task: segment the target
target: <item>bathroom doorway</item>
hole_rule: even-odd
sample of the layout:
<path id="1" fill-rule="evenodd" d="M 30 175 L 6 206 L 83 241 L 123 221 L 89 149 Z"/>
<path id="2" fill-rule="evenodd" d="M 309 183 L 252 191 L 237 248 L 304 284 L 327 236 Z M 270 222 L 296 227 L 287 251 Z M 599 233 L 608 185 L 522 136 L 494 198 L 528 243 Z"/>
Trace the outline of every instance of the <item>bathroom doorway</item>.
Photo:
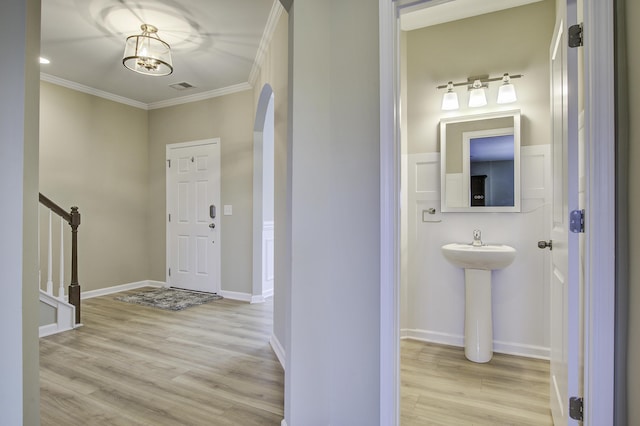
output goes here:
<path id="1" fill-rule="evenodd" d="M 440 176 L 437 170 L 438 162 L 438 158 L 431 158 L 427 155 L 419 161 L 415 161 L 412 165 L 416 166 L 420 165 L 425 167 L 414 167 L 414 175 L 410 180 L 407 172 L 404 177 L 404 182 L 403 190 L 395 192 L 393 190 L 387 195 L 384 190 L 383 184 L 383 229 L 386 221 L 398 223 L 400 220 L 404 226 L 396 228 L 397 235 L 392 233 L 387 235 L 383 234 L 383 259 L 384 255 L 385 240 L 396 243 L 396 250 L 390 249 L 390 252 L 394 252 L 397 254 L 390 254 L 388 264 L 382 267 L 383 284 L 381 296 L 383 300 L 396 300 L 396 310 L 395 310 L 383 303 L 382 310 L 383 319 L 382 338 L 382 366 L 381 375 L 383 385 L 381 395 L 383 403 L 381 410 L 382 419 L 386 419 L 399 418 L 398 413 L 400 404 L 397 398 L 399 392 L 395 392 L 396 398 L 393 397 L 392 391 L 386 390 L 385 383 L 390 385 L 390 389 L 398 389 L 399 375 L 399 353 L 397 342 L 401 334 L 406 337 L 411 334 L 418 335 L 424 337 L 440 339 L 442 338 L 447 339 L 455 338 L 456 333 L 444 333 L 444 335 L 435 333 L 420 333 L 426 330 L 411 327 L 410 323 L 422 320 L 431 320 L 432 323 L 443 322 L 444 316 L 438 316 L 438 312 L 442 313 L 446 315 L 451 313 L 446 311 L 448 309 L 461 313 L 460 305 L 448 305 L 441 300 L 439 300 L 436 296 L 445 294 L 446 290 L 451 293 L 451 289 L 444 288 L 442 282 L 435 284 L 441 287 L 437 289 L 422 289 L 423 293 L 420 298 L 415 295 L 408 296 L 406 290 L 404 293 L 401 289 L 406 289 L 408 282 L 411 278 L 407 274 L 400 273 L 400 270 L 406 270 L 411 268 L 407 264 L 407 258 L 405 255 L 409 246 L 409 240 L 413 239 L 413 244 L 419 243 L 419 232 L 408 232 L 410 222 L 415 228 L 429 226 L 438 227 L 435 224 L 441 223 L 442 217 L 438 217 L 439 213 L 439 208 L 434 213 L 433 209 L 439 205 L 439 198 L 433 199 L 429 199 L 430 195 L 428 194 L 430 188 L 426 187 L 419 188 L 425 197 L 422 201 L 426 201 L 425 206 L 411 206 L 396 213 L 398 216 L 394 219 L 394 212 L 385 210 L 385 197 L 390 197 L 386 199 L 393 205 L 394 202 L 400 202 L 407 207 L 408 203 L 408 197 L 406 189 L 408 184 L 415 185 L 419 183 L 429 182 L 429 179 L 423 179 L 429 175 L 437 182 Z M 417 131 L 419 137 L 424 135 L 418 132 L 425 132 L 425 128 L 431 126 L 431 128 L 436 127 L 438 119 L 433 117 L 439 117 L 443 113 L 439 111 L 440 103 L 436 102 L 437 107 L 433 107 L 430 115 L 428 112 L 412 110 L 411 105 L 408 105 L 406 91 L 402 90 L 398 90 L 401 94 L 399 97 L 402 103 L 397 105 L 396 109 L 403 112 L 402 116 L 397 117 L 398 122 L 394 124 L 390 121 L 386 123 L 383 121 L 381 132 L 384 137 L 395 138 L 397 142 L 395 146 L 399 148 L 400 142 L 405 142 L 402 138 L 415 136 Z M 453 62 L 458 61 L 463 65 L 466 60 L 466 70 L 467 76 L 457 76 L 449 74 L 437 76 L 439 80 L 436 84 L 425 84 L 430 87 L 432 92 L 436 92 L 435 85 L 446 84 L 450 79 L 453 80 L 460 78 L 468 77 L 479 74 L 478 70 L 472 69 L 473 65 L 469 66 L 469 63 L 475 64 L 479 61 L 470 61 L 468 55 L 461 54 L 458 48 L 447 48 L 440 46 L 441 50 L 439 54 L 422 53 L 430 61 L 435 62 L 439 65 L 443 64 L 443 58 L 449 59 L 453 58 Z M 400 157 L 402 165 L 402 169 L 397 162 L 395 166 L 385 163 L 384 157 L 387 149 L 389 153 L 394 152 L 393 146 L 387 147 L 383 144 L 382 150 L 383 154 L 383 161 L 382 168 L 383 176 L 387 175 L 390 179 L 389 182 L 393 182 L 393 176 L 399 176 L 400 169 L 407 170 L 409 168 L 409 156 L 412 154 L 435 154 L 432 152 L 412 152 L 406 149 Z M 385 28 L 381 27 L 382 32 L 389 35 L 396 34 L 396 45 L 400 47 L 400 69 L 411 69 L 412 64 L 409 63 L 408 55 L 406 49 L 406 39 L 407 35 L 399 31 L 396 33 L 394 28 Z M 469 38 L 458 32 L 458 34 L 453 34 L 448 38 L 458 41 L 458 46 L 465 44 L 463 43 L 473 44 L 481 53 L 486 53 L 487 46 L 479 42 L 476 36 Z M 390 17 L 393 16 L 404 8 L 407 10 L 415 10 L 418 6 L 413 2 L 396 2 L 396 4 L 387 11 Z M 424 255 L 420 260 L 424 262 L 425 259 L 430 260 L 436 259 L 439 255 L 438 244 L 433 244 L 423 246 Z M 410 311 L 397 308 L 412 302 L 417 305 L 422 304 L 426 304 L 430 300 L 437 300 L 438 304 L 435 308 L 431 305 L 431 309 L 425 309 Z M 395 291 L 385 286 L 385 279 L 394 280 L 393 275 L 400 283 Z M 384 110 L 385 96 L 393 97 L 392 91 L 386 91 L 383 83 L 381 98 L 383 101 L 383 108 Z M 422 276 L 429 275 L 438 277 L 442 272 L 435 272 L 430 268 L 425 268 L 429 270 L 422 271 Z M 524 231 L 528 231 L 529 228 L 518 226 L 509 227 L 514 234 Z M 606 371 L 612 372 L 612 360 L 605 360 L 602 365 Z M 494 219 L 489 220 L 488 226 L 499 230 L 500 223 L 494 223 L 501 221 Z M 418 125 L 417 130 L 408 124 L 413 114 L 415 120 L 421 121 Z M 464 241 L 464 225 L 455 229 L 459 234 L 460 241 Z M 381 64 L 386 59 L 390 59 L 389 56 L 385 57 L 385 53 L 389 54 L 389 50 L 385 50 L 383 45 L 381 53 Z M 606 195 L 607 188 L 594 185 L 592 190 L 601 192 Z M 602 240 L 608 247 L 612 247 L 612 237 L 607 238 L 605 235 Z M 394 323 L 398 326 L 393 330 L 385 328 L 384 323 Z M 603 410 L 607 409 L 606 405 L 611 403 L 611 396 L 604 398 L 609 401 L 603 404 L 599 404 Z M 599 376 L 599 373 L 593 373 L 593 367 L 587 376 L 586 374 L 584 379 L 589 380 L 589 376 Z M 547 38 L 546 53 L 548 56 L 548 47 L 552 31 L 548 31 Z M 387 346 L 396 348 L 396 355 L 386 351 Z M 523 78 L 521 86 L 524 94 L 526 90 L 525 81 L 528 77 Z M 613 265 L 609 265 L 604 268 L 611 268 L 604 271 L 605 275 L 611 273 Z M 503 291 L 512 292 L 517 289 L 504 286 Z M 528 240 L 534 245 L 537 241 L 536 238 L 521 238 Z M 538 334 L 537 338 L 547 339 L 547 354 L 548 352 L 548 336 L 541 336 Z M 401 72 L 397 79 L 406 79 L 408 77 Z M 428 143 L 427 138 L 423 138 L 417 143 L 422 144 Z M 544 343 L 541 345 L 533 345 L 540 347 L 534 350 L 544 350 Z M 596 351 L 599 348 L 591 347 L 587 347 L 586 350 Z M 385 68 L 383 65 L 382 70 L 382 78 L 384 81 L 385 75 Z M 516 70 L 509 70 L 505 69 L 504 71 L 495 71 L 498 72 L 519 72 Z M 593 393 L 594 389 L 586 389 L 585 394 Z M 391 76 L 393 73 L 393 68 L 391 66 L 387 71 Z M 503 56 L 510 57 L 510 52 L 506 51 Z M 409 213 L 401 220 L 402 214 L 407 211 Z M 612 318 L 612 310 L 609 309 L 608 317 Z M 603 128 L 609 124 L 603 119 Z M 426 204 L 435 202 L 435 207 L 429 206 Z M 540 298 L 548 300 L 544 294 L 543 296 L 537 295 Z M 604 148 L 603 151 L 610 149 L 611 144 Z M 385 9 L 381 1 L 381 9 L 384 13 Z M 595 313 L 586 312 L 592 318 Z M 435 38 L 441 43 L 444 38 Z M 539 209 L 544 210 L 546 202 Z M 587 294 L 594 289 L 587 288 Z M 542 326 L 542 330 L 548 330 L 548 327 Z M 608 174 L 612 175 L 613 170 L 608 170 Z M 432 167 L 428 166 L 429 162 L 434 163 Z M 507 331 L 514 332 L 513 336 L 518 334 L 512 330 Z M 547 79 L 546 87 L 550 87 Z M 439 92 L 438 96 L 442 96 L 443 92 Z M 526 123 L 525 125 L 532 125 L 532 122 Z M 432 2 L 439 5 L 442 2 Z M 401 200 L 400 193 L 405 198 Z M 392 272 L 397 270 L 397 276 Z M 548 326 L 548 316 L 545 320 Z M 518 341 L 505 343 L 514 343 L 518 344 Z M 407 244 L 400 244 L 402 240 Z M 415 94 L 413 90 L 408 93 Z M 389 123 L 394 125 L 386 127 Z M 460 296 L 460 290 L 456 290 L 459 292 L 457 296 Z M 607 322 L 612 328 L 612 323 Z M 516 323 L 513 328 L 518 328 Z M 495 65 L 500 61 L 494 61 Z M 501 62 L 502 66 L 508 66 Z M 587 114 L 593 114 L 589 110 Z M 422 179 L 416 180 L 416 176 Z M 443 264 L 440 268 L 446 268 Z M 542 331 L 542 333 L 548 333 L 548 331 Z M 610 357 L 606 353 L 605 358 Z M 533 5 L 522 7 L 533 7 Z M 394 23 L 400 25 L 399 21 Z M 597 407 L 593 413 L 598 411 Z M 512 348 L 518 345 L 511 345 Z M 501 14 L 507 12 L 497 12 Z M 606 15 L 602 19 L 606 20 Z M 476 31 L 476 35 L 481 34 Z M 394 229 L 392 225 L 389 229 Z M 389 247 L 394 247 L 392 243 Z M 453 239 L 457 238 L 454 234 Z M 417 73 L 419 70 L 413 70 Z M 460 282 L 463 277 L 460 276 Z M 524 354 L 530 356 L 533 354 Z M 386 401 L 392 401 L 387 404 Z M 440 26 L 441 23 L 435 24 Z M 588 137 L 586 142 L 589 143 Z M 449 295 L 450 299 L 454 298 Z M 402 83 L 406 84 L 406 80 Z M 469 239 L 471 234 L 469 231 Z M 400 252 L 400 256 L 396 255 Z M 403 87 L 399 84 L 398 87 Z M 435 150 L 436 154 L 439 151 Z M 532 214 L 535 211 L 531 210 Z M 461 223 L 465 222 L 462 219 Z M 513 296 L 518 298 L 518 295 Z M 604 273 L 602 271 L 597 273 Z M 548 293 L 548 286 L 546 290 Z M 533 330 L 526 330 L 530 332 Z M 458 337 L 460 332 L 458 330 Z"/>
<path id="2" fill-rule="evenodd" d="M 532 424 L 552 424 L 549 407 L 549 253 L 537 248 L 536 241 L 549 239 L 551 211 L 551 130 L 549 89 L 549 66 L 549 52 L 555 21 L 555 1 L 545 0 L 447 21 L 438 20 L 421 23 L 409 15 L 400 18 L 404 56 L 401 67 L 405 130 L 401 139 L 405 164 L 402 168 L 404 203 L 402 215 L 405 261 L 401 272 L 400 307 L 402 424 L 412 424 L 425 410 L 432 416 L 440 412 L 421 400 L 435 401 L 428 391 L 418 391 L 403 373 L 417 364 L 425 370 L 447 371 L 442 366 L 459 358 L 458 369 L 475 368 L 476 381 L 457 374 L 441 388 L 449 388 L 452 395 L 462 395 L 456 403 L 465 406 L 479 405 L 474 418 L 480 421 L 492 418 L 511 424 L 530 417 Z M 457 154 L 453 147 L 454 128 L 460 128 L 462 148 L 466 135 L 479 132 L 505 130 L 514 126 L 485 115 L 517 110 L 525 125 L 519 127 L 519 162 L 515 172 L 519 182 L 518 212 L 480 212 L 470 191 L 475 177 L 468 172 L 467 195 L 457 204 L 466 204 L 468 211 L 443 212 L 442 198 L 453 202 L 455 198 L 441 171 L 441 156 L 446 143 L 447 162 L 446 179 L 457 177 L 451 164 Z M 516 249 L 516 258 L 508 267 L 492 272 L 491 299 L 494 359 L 484 365 L 475 365 L 461 356 L 465 342 L 465 272 L 444 259 L 439 247 L 452 242 L 471 243 L 475 229 L 481 230 L 482 242 L 506 244 Z M 484 86 L 486 106 L 469 107 L 470 92 L 465 84 L 451 91 L 458 95 L 458 110 L 442 110 L 442 99 L 447 89 L 435 89 L 450 82 L 459 83 L 481 75 L 486 76 Z M 529 380 L 529 389 L 538 388 L 528 398 L 536 404 L 505 411 L 510 395 L 498 393 L 501 378 L 513 383 Z M 511 80 L 517 95 L 516 101 L 506 104 L 496 103 L 504 73 L 523 77 Z M 481 393 L 467 392 L 485 381 L 484 390 L 490 375 L 495 380 L 498 403 L 483 399 Z M 541 373 L 525 378 L 507 374 L 522 369 Z M 486 170 L 500 168 L 503 161 L 483 161 Z M 447 120 L 447 141 L 440 137 L 444 125 L 440 120 Z M 492 150 L 499 151 L 499 142 L 492 141 Z M 521 363 L 517 369 L 508 367 L 510 362 Z M 436 363 L 419 362 L 427 356 Z M 539 414 L 541 404 L 547 408 L 547 413 Z M 414 405 L 410 399 L 415 395 L 419 396 Z M 444 349 L 458 349 L 453 355 Z M 473 170 L 474 153 L 469 169 Z"/>

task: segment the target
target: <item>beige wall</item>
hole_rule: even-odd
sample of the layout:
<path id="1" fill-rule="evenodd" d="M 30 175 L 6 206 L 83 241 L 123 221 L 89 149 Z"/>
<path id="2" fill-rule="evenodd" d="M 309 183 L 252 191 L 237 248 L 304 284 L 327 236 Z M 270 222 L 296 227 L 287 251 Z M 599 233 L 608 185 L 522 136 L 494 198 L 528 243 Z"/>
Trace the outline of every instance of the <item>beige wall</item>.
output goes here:
<path id="1" fill-rule="evenodd" d="M 83 218 L 79 230 L 79 278 L 83 292 L 148 279 L 162 281 L 166 279 L 165 210 L 165 148 L 167 144 L 219 137 L 221 141 L 222 203 L 233 205 L 233 216 L 221 216 L 222 270 L 222 290 L 251 293 L 252 259 L 252 202 L 253 128 L 257 98 L 264 84 L 269 83 L 275 92 L 276 204 L 276 221 L 284 221 L 286 198 L 287 48 L 287 15 L 285 11 L 278 23 L 270 46 L 265 53 L 262 70 L 254 89 L 197 102 L 148 111 L 121 104 L 45 82 L 41 83 L 41 104 L 40 191 L 65 208 L 78 204 Z M 41 269 L 46 277 L 46 258 L 41 258 Z M 41 234 L 41 245 L 46 246 L 46 228 Z M 276 235 L 276 244 L 284 244 L 284 237 Z M 57 281 L 58 267 L 54 260 L 54 280 Z M 278 322 L 283 337 L 284 316 Z M 58 234 L 54 232 L 54 247 L 58 246 Z M 276 265 L 276 271 L 283 271 L 282 263 Z M 43 209 L 41 216 L 46 224 L 46 213 Z M 69 270 L 67 266 L 65 282 L 69 281 Z M 66 256 L 71 251 L 66 240 Z"/>
<path id="2" fill-rule="evenodd" d="M 252 293 L 252 252 L 253 236 L 252 231 L 253 199 L 253 129 L 258 98 L 264 84 L 270 84 L 274 90 L 275 113 L 275 146 L 276 154 L 275 185 L 276 245 L 284 240 L 277 225 L 283 218 L 286 193 L 285 181 L 286 147 L 287 53 L 287 14 L 283 13 L 274 33 L 270 47 L 264 53 L 262 69 L 254 89 L 197 102 L 149 111 L 149 231 L 150 279 L 165 281 L 166 246 L 164 230 L 165 222 L 165 193 L 166 189 L 165 148 L 167 144 L 219 137 L 221 141 L 222 205 L 233 205 L 233 216 L 221 216 L 222 270 L 221 290 L 245 293 Z M 281 264 L 276 263 L 276 275 L 281 269 Z"/>
<path id="3" fill-rule="evenodd" d="M 640 115 L 640 82 L 636 79 L 640 72 L 640 51 L 637 47 L 637 42 L 640 38 L 640 27 L 636 24 L 640 18 L 640 2 L 633 0 L 627 0 L 625 4 L 626 10 L 627 45 L 629 85 L 629 117 L 630 121 L 629 134 L 629 213 L 629 239 L 630 243 L 629 252 L 630 263 L 629 312 L 628 336 L 629 340 L 628 361 L 628 419 L 640 419 L 640 367 L 638 363 L 640 356 L 640 265 L 637 260 L 640 259 L 640 248 L 636 242 L 640 240 L 640 224 L 635 219 L 640 208 L 640 168 L 634 166 L 640 159 L 640 123 L 638 119 Z"/>
<path id="4" fill-rule="evenodd" d="M 40 127 L 40 191 L 65 209 L 78 205 L 81 216 L 81 224 L 79 228 L 79 281 L 83 292 L 90 290 L 149 279 L 149 267 L 147 247 L 148 183 L 148 138 L 147 111 L 125 105 L 48 83 L 42 81 L 40 101 L 41 108 Z M 41 246 L 46 248 L 46 227 L 41 230 Z M 47 277 L 44 255 L 41 261 L 43 277 Z M 57 261 L 53 275 L 57 279 Z M 69 267 L 67 263 L 66 271 L 69 278 Z"/>
<path id="5" fill-rule="evenodd" d="M 149 194 L 147 231 L 149 235 L 147 250 L 150 262 L 150 279 L 166 281 L 166 244 L 165 239 L 166 215 L 166 144 L 214 138 L 221 138 L 221 204 L 233 206 L 233 216 L 221 216 L 222 272 L 221 290 L 248 293 L 252 292 L 252 192 L 253 142 L 254 99 L 252 89 L 237 93 L 196 102 L 149 111 L 149 144 L 148 161 L 149 167 L 148 182 Z"/>
<path id="6" fill-rule="evenodd" d="M 24 104 L 24 154 L 23 223 L 22 296 L 23 333 L 22 337 L 23 363 L 23 425 L 38 425 L 40 421 L 39 404 L 40 386 L 39 373 L 38 298 L 37 281 L 38 243 L 37 210 L 39 145 L 38 134 L 39 91 L 38 87 L 39 67 L 34 61 L 40 49 L 40 27 L 41 7 L 38 1 L 28 0 L 24 2 L 26 6 L 26 50 Z M 3 360 L 12 368 L 17 367 L 3 356 Z M 5 80 L 5 84 L 11 85 L 4 72 L 0 72 Z M 15 317 L 10 319 L 10 324 L 14 325 Z M 6 292 L 3 292 L 7 300 L 11 301 Z M 10 61 L 4 54 L 3 61 Z M 3 344 L 7 343 L 3 336 Z M 8 201 L 3 196 L 3 202 Z M 12 106 L 16 107 L 17 101 Z"/>
<path id="7" fill-rule="evenodd" d="M 538 3 L 412 31 L 407 33 L 407 76 L 408 154 L 438 151 L 438 123 L 441 118 L 519 108 L 522 114 L 521 145 L 550 144 L 549 103 L 549 46 L 554 26 L 555 4 L 553 0 L 546 0 Z M 495 102 L 499 83 L 492 83 L 487 92 L 488 106 L 479 108 L 467 108 L 467 92 L 461 87 L 457 89 L 461 108 L 457 111 L 447 112 L 441 110 L 441 101 L 444 90 L 436 90 L 436 86 L 452 82 L 466 81 L 467 77 L 487 74 L 494 78 L 506 72 L 513 74 L 524 74 L 523 78 L 513 80 L 518 96 L 518 102 L 499 107 Z"/>

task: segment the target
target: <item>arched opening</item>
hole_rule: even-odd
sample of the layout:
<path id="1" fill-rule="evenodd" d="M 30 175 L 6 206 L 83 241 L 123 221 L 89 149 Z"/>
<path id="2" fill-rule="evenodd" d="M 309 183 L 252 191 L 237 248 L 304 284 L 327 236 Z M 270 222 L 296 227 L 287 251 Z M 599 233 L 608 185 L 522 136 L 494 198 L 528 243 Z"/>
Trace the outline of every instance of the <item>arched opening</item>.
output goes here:
<path id="1" fill-rule="evenodd" d="M 274 95 L 270 84 L 265 84 L 261 92 L 258 103 L 254 127 L 253 206 L 253 248 L 252 303 L 263 302 L 265 298 L 272 296 L 274 291 L 274 133 Z"/>

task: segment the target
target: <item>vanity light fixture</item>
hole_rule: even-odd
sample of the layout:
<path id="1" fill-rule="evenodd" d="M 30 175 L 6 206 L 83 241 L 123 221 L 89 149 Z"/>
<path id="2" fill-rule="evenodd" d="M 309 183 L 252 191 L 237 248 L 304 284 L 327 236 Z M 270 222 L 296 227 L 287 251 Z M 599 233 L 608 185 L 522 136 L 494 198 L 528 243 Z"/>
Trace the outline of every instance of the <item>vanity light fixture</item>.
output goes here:
<path id="1" fill-rule="evenodd" d="M 502 104 L 511 103 L 517 101 L 515 88 L 511 80 L 524 77 L 522 74 L 511 75 L 507 73 L 500 77 L 490 77 L 487 75 L 482 76 L 470 77 L 464 82 L 449 82 L 443 85 L 437 86 L 437 89 L 448 89 L 444 95 L 442 101 L 441 109 L 446 111 L 459 109 L 458 96 L 454 89 L 455 87 L 466 86 L 469 94 L 468 106 L 473 108 L 487 105 L 486 93 L 485 89 L 489 87 L 489 83 L 500 81 L 502 84 L 498 89 L 498 94 L 497 103 Z"/>
<path id="2" fill-rule="evenodd" d="M 474 108 L 472 107 L 477 107 L 486 106 L 487 102 L 484 86 L 480 80 L 476 79 L 473 83 L 470 92 L 469 90 L 469 95 L 468 106 Z"/>
<path id="3" fill-rule="evenodd" d="M 503 84 L 499 87 L 497 101 L 498 104 L 502 104 L 511 103 L 517 101 L 517 98 L 514 85 L 510 81 L 510 77 L 508 73 L 505 73 L 502 78 Z"/>
<path id="4" fill-rule="evenodd" d="M 157 33 L 159 28 L 149 24 L 141 25 L 142 34 L 130 36 L 126 39 L 125 49 L 122 62 L 125 67 L 140 74 L 155 76 L 162 76 L 171 74 L 173 71 L 171 56 L 171 52 L 169 44 L 160 39 Z"/>
<path id="5" fill-rule="evenodd" d="M 447 91 L 444 95 L 442 101 L 442 107 L 441 105 L 442 110 L 456 110 L 459 108 L 458 95 L 453 90 L 453 83 L 450 81 L 447 85 Z"/>

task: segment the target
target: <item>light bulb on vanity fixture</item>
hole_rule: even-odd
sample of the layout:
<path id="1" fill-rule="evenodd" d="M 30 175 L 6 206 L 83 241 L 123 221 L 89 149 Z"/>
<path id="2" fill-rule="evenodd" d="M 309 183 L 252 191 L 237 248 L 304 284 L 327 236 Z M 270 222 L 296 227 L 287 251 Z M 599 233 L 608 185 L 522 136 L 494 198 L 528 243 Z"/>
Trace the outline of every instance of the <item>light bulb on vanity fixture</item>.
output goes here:
<path id="1" fill-rule="evenodd" d="M 441 109 L 447 111 L 452 110 L 456 110 L 459 108 L 458 95 L 453 90 L 453 83 L 449 82 L 447 85 L 447 91 L 444 95 L 442 101 Z"/>
<path id="2" fill-rule="evenodd" d="M 489 83 L 501 81 L 502 85 L 498 89 L 498 94 L 497 103 L 502 104 L 511 103 L 517 101 L 515 88 L 511 80 L 524 77 L 522 74 L 511 75 L 505 72 L 502 77 L 490 77 L 487 75 L 473 77 L 469 77 L 466 81 L 460 82 L 454 82 L 450 81 L 446 84 L 437 86 L 437 89 L 447 89 L 442 99 L 441 110 L 446 111 L 455 110 L 459 108 L 458 95 L 454 90 L 455 87 L 465 86 L 469 92 L 468 107 L 472 108 L 481 107 L 488 104 L 485 89 L 489 87 Z"/>
<path id="3" fill-rule="evenodd" d="M 468 106 L 473 108 L 487 105 L 487 101 L 485 92 L 484 87 L 480 79 L 476 79 L 473 83 L 469 92 Z"/>
<path id="4" fill-rule="evenodd" d="M 517 98 L 514 85 L 510 81 L 510 77 L 508 73 L 505 73 L 502 78 L 503 84 L 499 87 L 497 101 L 498 104 L 503 104 L 515 102 L 517 101 Z"/>

